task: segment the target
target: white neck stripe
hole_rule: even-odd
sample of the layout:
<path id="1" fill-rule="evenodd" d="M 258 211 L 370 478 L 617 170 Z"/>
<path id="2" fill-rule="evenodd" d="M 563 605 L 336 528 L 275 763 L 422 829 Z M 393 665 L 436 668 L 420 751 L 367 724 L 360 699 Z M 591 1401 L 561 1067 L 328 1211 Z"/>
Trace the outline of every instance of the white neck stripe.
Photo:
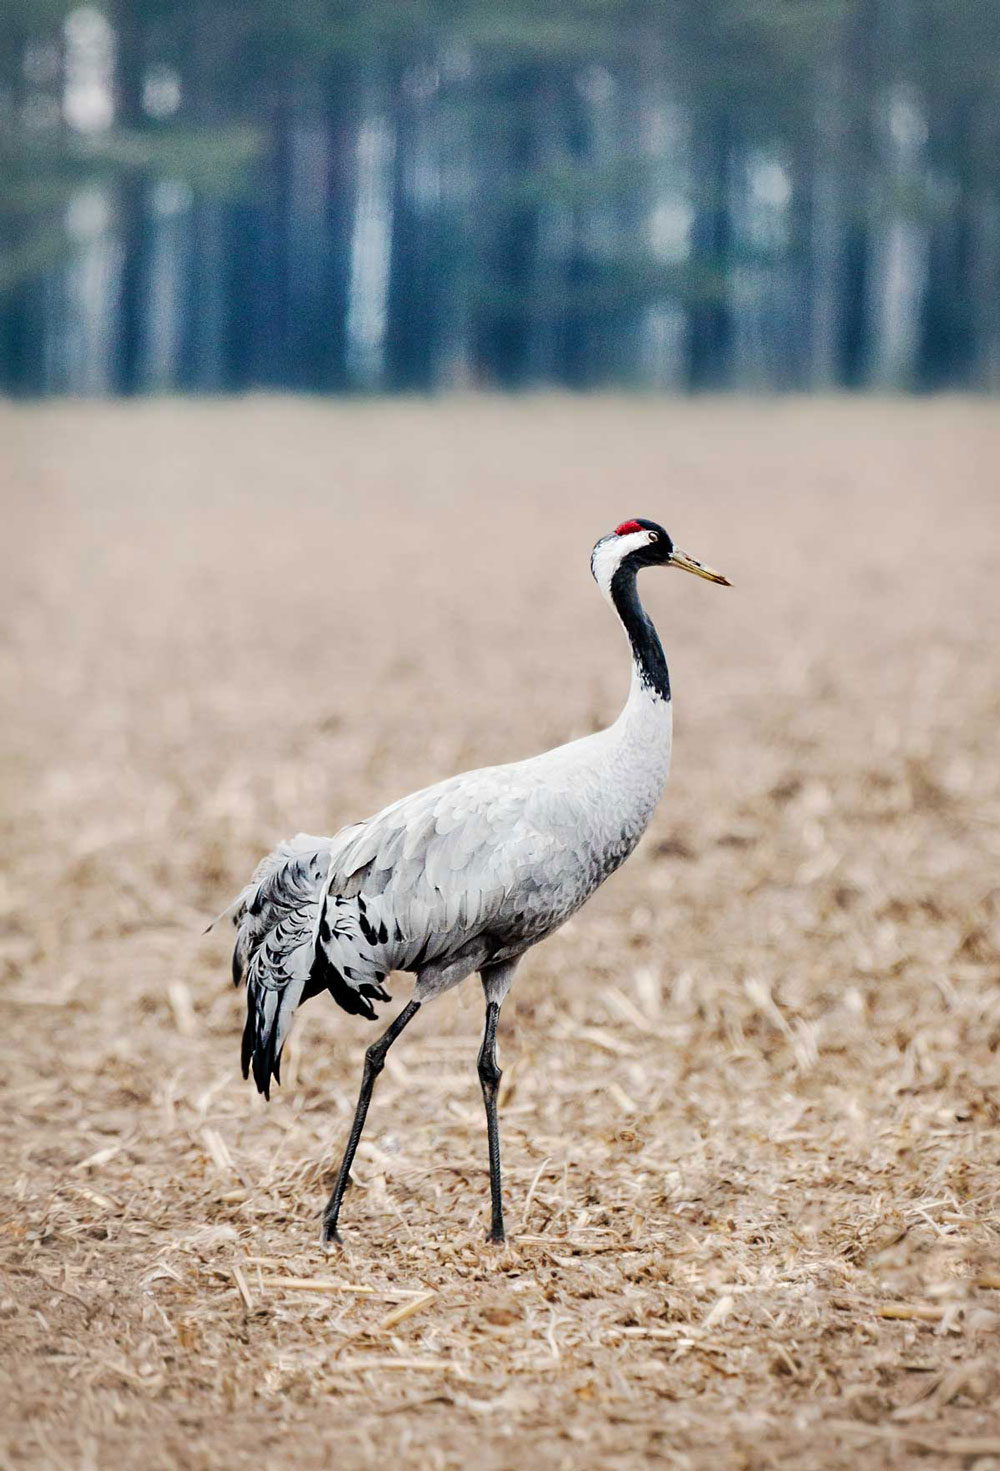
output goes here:
<path id="1" fill-rule="evenodd" d="M 592 572 L 604 598 L 611 603 L 611 582 L 623 559 L 634 551 L 647 546 L 655 539 L 655 533 L 643 529 L 621 536 L 613 534 L 602 539 L 593 549 L 591 561 Z"/>

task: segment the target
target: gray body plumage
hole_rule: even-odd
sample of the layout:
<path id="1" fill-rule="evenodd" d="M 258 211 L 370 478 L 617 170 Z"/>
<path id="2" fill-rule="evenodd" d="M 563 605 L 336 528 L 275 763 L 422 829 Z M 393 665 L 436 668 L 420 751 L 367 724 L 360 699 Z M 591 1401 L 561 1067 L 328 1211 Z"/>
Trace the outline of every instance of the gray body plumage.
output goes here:
<path id="1" fill-rule="evenodd" d="M 564 922 L 631 853 L 647 825 L 667 779 L 671 740 L 671 706 L 634 675 L 629 699 L 619 719 L 609 728 L 527 760 L 464 773 L 403 798 L 365 821 L 342 829 L 330 839 L 300 834 L 266 857 L 238 901 L 234 977 L 248 980 L 248 1018 L 244 1041 L 244 1067 L 252 1062 L 257 1085 L 266 1093 L 297 1005 L 326 988 L 347 1011 L 375 1018 L 375 1003 L 389 999 L 383 983 L 392 970 L 417 973 L 416 1000 L 423 1001 L 477 971 L 510 963 Z"/>

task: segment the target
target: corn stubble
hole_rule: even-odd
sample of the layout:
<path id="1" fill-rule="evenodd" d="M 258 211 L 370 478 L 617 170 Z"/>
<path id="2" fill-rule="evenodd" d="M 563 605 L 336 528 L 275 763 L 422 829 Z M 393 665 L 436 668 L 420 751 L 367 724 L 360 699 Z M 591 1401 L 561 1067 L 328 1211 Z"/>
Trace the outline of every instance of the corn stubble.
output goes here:
<path id="1" fill-rule="evenodd" d="M 228 1467 L 247 1453 L 298 1469 L 399 1463 L 444 1468 L 666 1463 L 688 1469 L 995 1464 L 998 1430 L 1000 909 L 995 466 L 1000 424 L 988 404 L 653 402 L 554 400 L 334 405 L 284 402 L 0 409 L 8 534 L 21 553 L 5 578 L 5 864 L 2 1292 L 3 1450 L 10 1464 Z M 586 572 L 595 536 L 635 513 L 660 519 L 734 577 L 729 597 L 650 573 L 643 588 L 670 660 L 676 702 L 675 773 L 651 831 L 633 860 L 580 915 L 528 959 L 501 1027 L 509 1249 L 484 1245 L 486 1152 L 475 1063 L 481 1014 L 476 982 L 427 1010 L 388 1061 L 358 1160 L 343 1254 L 321 1254 L 316 1220 L 348 1123 L 368 1027 L 318 1000 L 306 1007 L 270 1108 L 237 1075 L 242 999 L 226 986 L 226 937 L 197 935 L 279 836 L 331 829 L 454 769 L 530 754 L 606 721 L 622 697 L 626 655 Z"/>

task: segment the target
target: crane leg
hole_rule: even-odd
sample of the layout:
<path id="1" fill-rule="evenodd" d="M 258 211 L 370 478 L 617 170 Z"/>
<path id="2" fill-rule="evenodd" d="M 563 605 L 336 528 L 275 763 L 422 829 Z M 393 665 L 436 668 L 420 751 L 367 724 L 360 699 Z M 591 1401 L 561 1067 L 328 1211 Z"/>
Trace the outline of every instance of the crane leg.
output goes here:
<path id="1" fill-rule="evenodd" d="M 503 1217 L 500 1148 L 497 1112 L 497 1097 L 502 1074 L 498 1065 L 496 1047 L 496 1033 L 500 1007 L 500 1001 L 492 1000 L 487 1004 L 484 1036 L 478 1059 L 478 1071 L 486 1110 L 490 1171 L 492 1219 L 489 1240 L 500 1245 L 506 1240 Z"/>
<path id="2" fill-rule="evenodd" d="M 359 1097 L 349 1137 L 334 1189 L 324 1212 L 322 1232 L 323 1243 L 340 1242 L 337 1224 L 343 1196 L 350 1179 L 351 1168 L 364 1126 L 376 1079 L 383 1069 L 386 1054 L 392 1044 L 420 1009 L 420 1002 L 411 1000 L 379 1038 L 367 1048 Z"/>

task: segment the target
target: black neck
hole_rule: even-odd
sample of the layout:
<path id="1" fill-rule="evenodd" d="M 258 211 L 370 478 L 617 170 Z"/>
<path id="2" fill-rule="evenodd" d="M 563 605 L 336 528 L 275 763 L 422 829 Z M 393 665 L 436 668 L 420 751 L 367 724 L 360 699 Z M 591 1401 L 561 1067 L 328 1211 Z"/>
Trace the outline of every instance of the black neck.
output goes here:
<path id="1" fill-rule="evenodd" d="M 653 623 L 642 607 L 636 587 L 636 570 L 623 564 L 610 580 L 612 601 L 628 635 L 641 682 L 656 696 L 666 701 L 671 699 L 669 675 L 663 649 Z"/>

